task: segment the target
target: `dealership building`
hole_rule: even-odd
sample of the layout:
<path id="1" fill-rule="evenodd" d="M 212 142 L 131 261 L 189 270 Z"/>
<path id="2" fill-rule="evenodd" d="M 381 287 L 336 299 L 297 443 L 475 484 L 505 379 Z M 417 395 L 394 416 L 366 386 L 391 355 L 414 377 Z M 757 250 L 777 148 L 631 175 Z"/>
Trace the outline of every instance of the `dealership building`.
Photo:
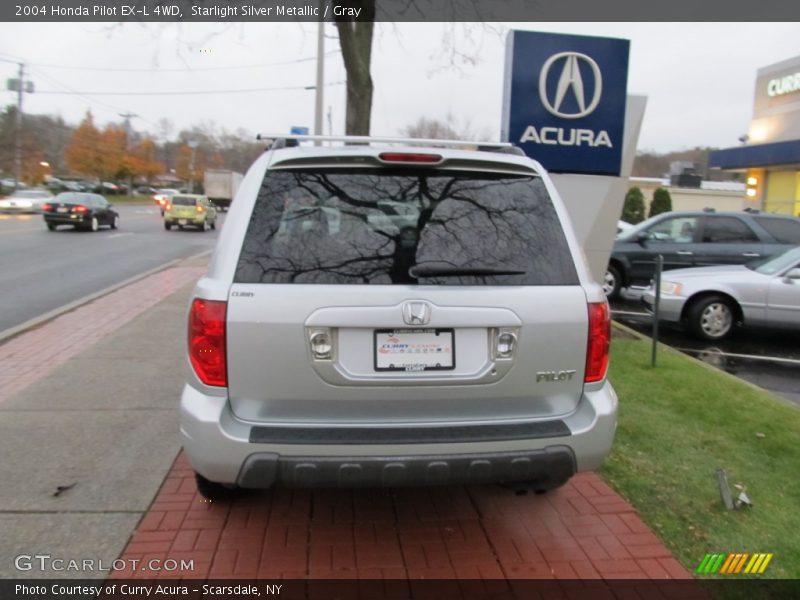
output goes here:
<path id="1" fill-rule="evenodd" d="M 749 206 L 773 213 L 800 215 L 800 55 L 793 58 L 761 68 L 757 71 L 753 116 L 747 135 L 742 138 L 743 145 L 712 152 L 709 159 L 709 167 L 745 173 L 747 186 L 747 202 Z"/>

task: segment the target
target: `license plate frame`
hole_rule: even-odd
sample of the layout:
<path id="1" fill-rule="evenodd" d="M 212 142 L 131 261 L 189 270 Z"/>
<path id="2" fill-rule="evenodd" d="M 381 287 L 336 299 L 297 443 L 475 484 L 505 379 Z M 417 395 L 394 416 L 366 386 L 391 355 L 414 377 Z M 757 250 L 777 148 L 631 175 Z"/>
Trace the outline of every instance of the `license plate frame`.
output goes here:
<path id="1" fill-rule="evenodd" d="M 57 213 L 67 213 L 69 212 L 69 208 L 67 207 L 58 207 L 56 210 Z"/>
<path id="2" fill-rule="evenodd" d="M 418 328 L 416 329 L 375 329 L 373 335 L 373 357 L 375 372 L 406 372 L 451 371 L 456 368 L 455 330 L 451 328 Z M 399 345 L 394 352 L 387 344 Z M 389 362 L 393 357 L 400 357 L 399 361 Z M 436 357 L 442 357 L 445 359 L 436 361 Z M 439 340 L 435 339 L 441 336 L 446 336 Z M 384 348 L 387 352 L 380 352 Z"/>
<path id="3" fill-rule="evenodd" d="M 187 223 L 187 219 L 178 219 L 178 224 L 181 225 L 186 225 Z"/>

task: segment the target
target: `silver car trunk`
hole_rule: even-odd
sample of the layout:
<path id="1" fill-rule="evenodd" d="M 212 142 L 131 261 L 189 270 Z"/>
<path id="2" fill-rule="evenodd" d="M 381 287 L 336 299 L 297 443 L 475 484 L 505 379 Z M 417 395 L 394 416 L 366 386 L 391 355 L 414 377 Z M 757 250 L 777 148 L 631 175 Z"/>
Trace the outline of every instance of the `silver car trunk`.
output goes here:
<path id="1" fill-rule="evenodd" d="M 583 390 L 585 354 L 573 350 L 586 347 L 587 331 L 586 295 L 580 286 L 518 287 L 472 287 L 467 295 L 462 287 L 438 288 L 431 286 L 335 286 L 234 284 L 228 306 L 229 399 L 234 413 L 241 419 L 260 422 L 369 423 L 450 422 L 550 417 L 573 412 Z M 376 349 L 375 330 L 410 328 L 403 319 L 403 304 L 410 301 L 425 301 L 431 306 L 428 327 L 454 330 L 455 365 L 451 371 L 374 371 Z M 332 330 L 333 348 L 331 360 L 315 361 L 311 352 L 308 332 L 321 326 Z M 506 360 L 493 358 L 492 342 L 498 330 L 514 331 L 518 339 L 513 358 Z"/>

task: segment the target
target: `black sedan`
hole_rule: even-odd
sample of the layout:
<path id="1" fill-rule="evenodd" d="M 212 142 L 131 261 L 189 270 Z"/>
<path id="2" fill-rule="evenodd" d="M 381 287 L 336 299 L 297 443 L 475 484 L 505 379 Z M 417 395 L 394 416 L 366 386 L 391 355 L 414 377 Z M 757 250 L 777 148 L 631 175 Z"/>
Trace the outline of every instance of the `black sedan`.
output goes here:
<path id="1" fill-rule="evenodd" d="M 65 192 L 58 195 L 52 201 L 43 205 L 43 217 L 49 230 L 54 231 L 60 225 L 70 225 L 77 229 L 96 231 L 102 226 L 108 226 L 112 229 L 117 229 L 119 225 L 119 215 L 102 195 L 90 193 Z"/>

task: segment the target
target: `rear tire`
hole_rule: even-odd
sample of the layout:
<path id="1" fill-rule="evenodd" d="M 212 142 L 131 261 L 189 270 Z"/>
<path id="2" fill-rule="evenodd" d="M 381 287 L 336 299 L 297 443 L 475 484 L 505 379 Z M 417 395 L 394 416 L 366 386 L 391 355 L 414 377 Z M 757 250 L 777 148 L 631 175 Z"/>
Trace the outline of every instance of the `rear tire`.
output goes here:
<path id="1" fill-rule="evenodd" d="M 49 223 L 49 221 L 46 225 L 49 231 L 54 231 L 57 229 L 57 225 L 53 223 Z"/>
<path id="2" fill-rule="evenodd" d="M 716 341 L 724 339 L 732 333 L 736 324 L 736 317 L 737 313 L 734 305 L 730 300 L 722 296 L 713 295 L 701 298 L 692 303 L 688 311 L 688 324 L 693 334 L 701 339 Z"/>
<path id="3" fill-rule="evenodd" d="M 115 230 L 119 228 L 119 216 L 117 215 L 115 216 L 114 216 L 110 226 L 112 228 L 111 229 Z"/>
<path id="4" fill-rule="evenodd" d="M 622 276 L 618 269 L 614 265 L 609 265 L 607 268 L 602 285 L 604 293 L 609 300 L 615 299 L 619 297 L 622 284 Z"/>
<path id="5" fill-rule="evenodd" d="M 97 218 L 96 217 L 92 217 L 89 228 L 92 232 L 97 232 L 99 229 L 99 222 Z"/>
<path id="6" fill-rule="evenodd" d="M 198 473 L 195 474 L 197 489 L 202 496 L 211 501 L 222 501 L 234 499 L 238 494 L 239 488 L 236 486 L 232 486 L 210 481 Z"/>
<path id="7" fill-rule="evenodd" d="M 172 224 L 168 222 L 167 223 L 165 220 L 164 225 L 165 230 L 170 231 L 172 228 Z"/>
<path id="8" fill-rule="evenodd" d="M 212 221 L 210 226 L 212 230 L 215 230 L 216 228 L 216 222 L 214 221 Z"/>

